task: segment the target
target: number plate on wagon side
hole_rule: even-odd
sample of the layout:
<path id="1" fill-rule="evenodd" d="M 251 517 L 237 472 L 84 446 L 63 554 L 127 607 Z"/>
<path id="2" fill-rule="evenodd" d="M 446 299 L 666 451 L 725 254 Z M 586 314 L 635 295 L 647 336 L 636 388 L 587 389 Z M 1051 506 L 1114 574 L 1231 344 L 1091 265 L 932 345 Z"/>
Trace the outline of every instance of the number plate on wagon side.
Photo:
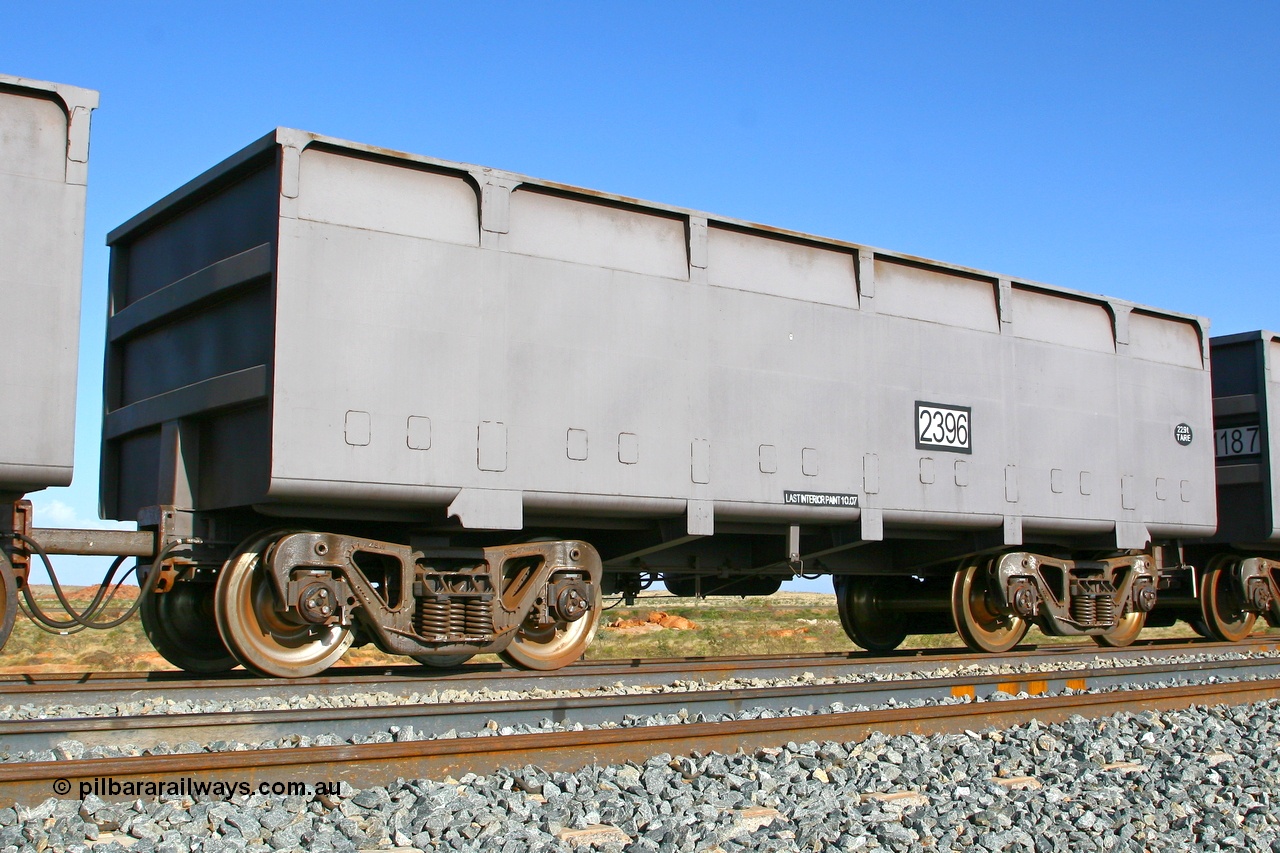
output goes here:
<path id="1" fill-rule="evenodd" d="M 915 406 L 916 432 L 916 448 L 921 449 L 934 449 L 968 454 L 972 453 L 971 407 L 967 407 L 916 401 Z"/>
<path id="2" fill-rule="evenodd" d="M 1260 427 L 1255 425 L 1218 429 L 1214 429 L 1216 458 L 1224 458 L 1240 456 L 1258 455 L 1261 451 L 1260 442 Z"/>

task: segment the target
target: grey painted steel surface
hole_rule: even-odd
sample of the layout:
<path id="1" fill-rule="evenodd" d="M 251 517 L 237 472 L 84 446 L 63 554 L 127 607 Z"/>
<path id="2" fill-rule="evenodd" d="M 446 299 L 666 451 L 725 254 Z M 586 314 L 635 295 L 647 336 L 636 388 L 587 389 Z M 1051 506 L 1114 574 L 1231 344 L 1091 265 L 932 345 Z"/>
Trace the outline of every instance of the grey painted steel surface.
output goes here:
<path id="1" fill-rule="evenodd" d="M 1010 546 L 1037 535 L 1111 537 L 1119 547 L 1143 547 L 1150 537 L 1208 535 L 1216 528 L 1207 321 L 955 265 L 280 128 L 172 194 L 112 232 L 112 312 L 108 332 L 103 498 L 104 516 L 131 520 L 143 506 L 168 503 L 204 510 L 249 506 L 276 514 L 442 521 L 446 512 L 471 529 L 516 529 L 548 520 L 683 516 L 688 535 L 704 535 L 733 524 L 855 524 L 866 541 L 921 528 L 992 529 Z"/>
<path id="2" fill-rule="evenodd" d="M 1280 334 L 1264 330 L 1212 338 L 1211 345 L 1213 376 L 1219 515 L 1220 526 L 1216 540 L 1246 546 L 1270 542 L 1273 547 L 1280 547 Z"/>
<path id="3" fill-rule="evenodd" d="M 98 92 L 0 74 L 0 260 L 0 288 L 9 321 L 0 344 L 0 360 L 6 366 L 0 379 L 0 395 L 11 403 L 13 414 L 0 422 L 0 493 L 15 498 L 26 492 L 70 483 L 72 475 L 74 423 L 90 116 L 98 101 Z"/>

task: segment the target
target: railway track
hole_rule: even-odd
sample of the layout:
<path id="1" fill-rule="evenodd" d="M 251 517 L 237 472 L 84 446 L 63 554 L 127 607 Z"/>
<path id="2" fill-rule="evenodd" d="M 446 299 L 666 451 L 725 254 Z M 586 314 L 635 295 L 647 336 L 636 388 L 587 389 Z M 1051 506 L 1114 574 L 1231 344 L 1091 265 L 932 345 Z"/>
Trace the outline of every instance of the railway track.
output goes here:
<path id="1" fill-rule="evenodd" d="M 329 696 L 375 693 L 404 697 L 433 690 L 479 691 L 585 690 L 616 686 L 646 687 L 678 680 L 777 679 L 810 672 L 821 678 L 861 674 L 889 677 L 945 667 L 992 666 L 991 656 L 953 649 L 929 649 L 878 656 L 862 652 L 839 652 L 802 656 L 788 655 L 583 661 L 554 672 L 525 672 L 483 662 L 448 670 L 408 666 L 378 667 L 336 667 L 319 676 L 287 680 L 263 677 L 241 670 L 201 679 L 179 671 L 86 673 L 0 674 L 0 705 L 54 706 L 112 704 L 159 696 L 170 702 L 233 702 L 267 695 L 287 699 L 322 693 Z M 1034 667 L 1060 664 L 1074 660 L 1102 660 L 1118 666 L 1194 654 L 1252 654 L 1280 651 L 1280 637 L 1261 635 L 1235 644 L 1183 639 L 1141 641 L 1125 648 L 1101 648 L 1092 643 L 1019 647 L 1001 656 L 999 663 Z"/>
<path id="2" fill-rule="evenodd" d="M 795 741 L 860 741 L 873 732 L 922 735 L 1010 727 L 1035 719 L 1045 723 L 1060 722 L 1074 715 L 1095 718 L 1126 711 L 1175 710 L 1197 705 L 1238 704 L 1280 698 L 1280 678 L 1030 698 L 990 703 L 971 703 L 690 724 L 389 743 L 28 763 L 0 765 L 0 801 L 34 804 L 56 793 L 76 792 L 79 781 L 109 778 L 121 783 L 189 785 L 233 778 L 250 782 L 344 782 L 357 789 L 387 784 L 397 778 L 442 778 L 451 774 L 482 773 L 534 763 L 546 771 L 572 771 L 588 765 L 642 761 L 655 754 L 754 751 Z"/>
<path id="3" fill-rule="evenodd" d="M 219 750 L 231 749 L 233 744 L 260 744 L 297 736 L 311 738 L 326 735 L 345 740 L 397 728 L 434 736 L 447 731 L 485 734 L 495 725 L 536 727 L 546 721 L 587 726 L 618 725 L 627 716 L 716 716 L 756 709 L 787 713 L 817 713 L 832 706 L 874 706 L 888 703 L 939 702 L 965 697 L 984 700 L 999 694 L 1055 695 L 1068 690 L 1104 690 L 1179 678 L 1200 682 L 1280 677 L 1280 658 L 1270 658 L 1068 670 L 1022 675 L 996 674 L 849 683 L 805 683 L 774 687 L 711 689 L 629 695 L 584 695 L 555 698 L 392 705 L 379 707 L 373 717 L 368 707 L 273 710 L 237 713 L 159 714 L 0 722 L 0 756 L 48 750 L 69 739 L 88 746 L 110 746 L 149 749 L 162 745 L 223 743 Z"/>

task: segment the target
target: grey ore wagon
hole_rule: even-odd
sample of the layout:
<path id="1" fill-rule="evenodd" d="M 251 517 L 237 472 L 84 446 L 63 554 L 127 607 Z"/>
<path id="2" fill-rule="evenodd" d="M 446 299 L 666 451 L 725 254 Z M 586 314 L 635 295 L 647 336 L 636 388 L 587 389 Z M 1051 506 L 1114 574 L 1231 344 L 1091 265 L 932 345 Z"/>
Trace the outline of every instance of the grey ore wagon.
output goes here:
<path id="1" fill-rule="evenodd" d="M 72 474 L 83 246 L 91 112 L 98 105 L 97 91 L 0 74 L 0 293 L 9 321 L 0 340 L 0 395 L 10 406 L 0 425 L 0 507 L 11 506 L 29 522 L 30 504 L 19 500 L 28 492 L 71 483 Z M 9 635 L 18 613 L 18 574 L 12 565 L 10 539 L 0 546 L 0 647 Z M 0 534 L 15 525 L 0 511 Z"/>
<path id="2" fill-rule="evenodd" d="M 1165 572 L 1159 607 L 1148 624 L 1165 626 L 1178 618 L 1186 619 L 1202 635 L 1225 641 L 1238 641 L 1252 633 L 1260 615 L 1272 626 L 1280 625 L 1280 468 L 1280 334 L 1256 331 L 1211 338 L 1215 456 L 1219 526 L 1214 536 L 1186 542 L 1185 555 L 1190 565 Z"/>
<path id="3" fill-rule="evenodd" d="M 175 663 L 195 670 L 244 665 L 281 676 L 324 670 L 355 641 L 443 666 L 496 650 L 521 667 L 554 668 L 578 658 L 597 630 L 603 594 L 633 595 L 657 579 L 679 594 L 767 594 L 793 574 L 833 574 L 844 629 L 864 648 L 891 649 L 909 632 L 958 630 L 971 647 L 999 652 L 1016 644 L 1033 621 L 1052 632 L 1131 642 L 1155 603 L 1161 570 L 1182 564 L 1181 539 L 1212 536 L 1216 527 L 1214 434 L 1206 325 L 1201 319 L 948 264 L 480 168 L 279 128 L 112 231 L 102 498 L 103 515 L 201 541 L 185 560 L 171 561 L 144 618 L 154 643 Z"/>
<path id="4" fill-rule="evenodd" d="M 0 359 L 7 367 L 0 376 L 0 394 L 16 408 L 0 422 L 0 501 L 9 502 L 27 492 L 71 483 L 90 118 L 99 93 L 71 86 L 0 75 L 0 199 L 4 203 L 0 224 L 0 288 L 9 322 L 0 341 Z"/>

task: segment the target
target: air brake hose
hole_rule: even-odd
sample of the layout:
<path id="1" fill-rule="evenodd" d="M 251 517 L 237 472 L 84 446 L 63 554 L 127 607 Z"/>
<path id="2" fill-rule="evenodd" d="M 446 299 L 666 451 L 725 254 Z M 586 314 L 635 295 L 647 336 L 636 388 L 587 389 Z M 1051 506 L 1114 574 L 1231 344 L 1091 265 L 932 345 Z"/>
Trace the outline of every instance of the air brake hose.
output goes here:
<path id="1" fill-rule="evenodd" d="M 83 612 L 77 612 L 67 599 L 56 576 L 50 557 L 40 544 L 24 534 L 16 533 L 9 534 L 23 543 L 40 558 L 49 576 L 60 604 L 71 618 L 68 622 L 54 619 L 41 609 L 30 590 L 30 584 L 22 584 L 23 597 L 30 611 L 29 615 L 37 622 L 60 633 L 73 627 L 77 631 L 86 628 L 102 630 L 116 627 L 131 618 L 141 605 L 144 596 L 153 594 L 160 576 L 160 567 L 174 549 L 188 544 L 188 540 L 179 540 L 171 543 L 161 550 L 152 562 L 151 569 L 141 587 L 138 597 L 125 613 L 113 620 L 100 622 L 92 621 L 92 617 L 114 598 L 128 573 L 117 583 L 104 601 L 102 596 L 125 557 L 117 557 L 106 575 L 94 599 Z"/>
<path id="2" fill-rule="evenodd" d="M 100 585 L 97 593 L 86 609 L 75 615 L 82 619 L 88 619 L 100 612 L 113 600 L 119 589 L 134 571 L 136 567 L 131 567 L 116 584 L 104 601 L 103 596 L 115 573 L 127 557 L 120 556 L 115 559 Z M 57 635 L 67 635 L 77 633 L 86 629 L 86 625 L 70 620 L 64 622 L 51 618 L 36 605 L 35 612 L 30 608 L 27 602 L 20 598 L 19 605 L 23 612 L 40 630 Z"/>

